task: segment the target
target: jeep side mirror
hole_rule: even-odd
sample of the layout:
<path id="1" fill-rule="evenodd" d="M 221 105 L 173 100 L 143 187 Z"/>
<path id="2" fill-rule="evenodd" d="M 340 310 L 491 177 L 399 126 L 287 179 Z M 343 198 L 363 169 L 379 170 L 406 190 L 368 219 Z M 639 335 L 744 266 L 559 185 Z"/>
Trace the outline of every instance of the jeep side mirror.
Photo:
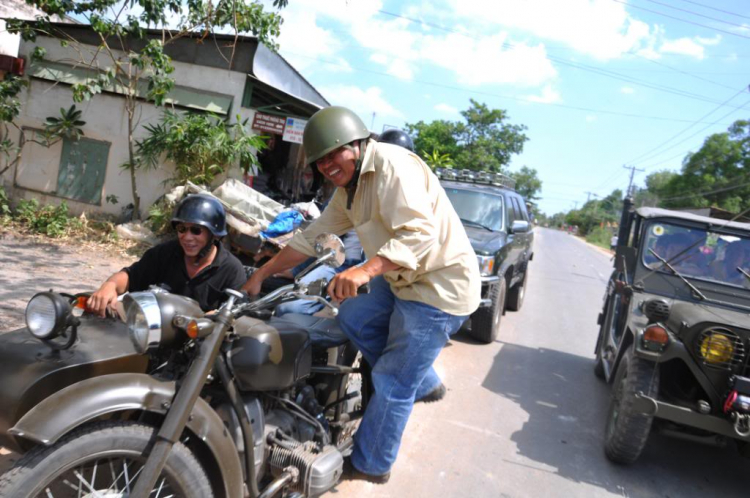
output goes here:
<path id="1" fill-rule="evenodd" d="M 514 220 L 511 226 L 511 233 L 527 233 L 529 230 L 529 222 L 522 220 Z"/>

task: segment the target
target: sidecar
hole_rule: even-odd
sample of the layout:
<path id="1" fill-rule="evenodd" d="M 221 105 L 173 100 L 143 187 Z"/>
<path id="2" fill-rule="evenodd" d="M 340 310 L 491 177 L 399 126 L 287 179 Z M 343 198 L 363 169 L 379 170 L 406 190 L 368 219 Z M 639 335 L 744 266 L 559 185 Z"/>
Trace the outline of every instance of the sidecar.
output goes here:
<path id="1" fill-rule="evenodd" d="M 83 380 L 108 374 L 123 373 L 147 373 L 148 356 L 137 353 L 129 337 L 125 323 L 113 318 L 102 318 L 91 315 L 84 315 L 79 318 L 80 323 L 77 327 L 77 339 L 68 349 L 56 349 L 52 343 L 41 341 L 30 333 L 26 327 L 0 335 L 0 424 L 0 445 L 16 451 L 23 451 L 28 441 L 13 436 L 8 432 L 25 413 L 52 394 Z"/>

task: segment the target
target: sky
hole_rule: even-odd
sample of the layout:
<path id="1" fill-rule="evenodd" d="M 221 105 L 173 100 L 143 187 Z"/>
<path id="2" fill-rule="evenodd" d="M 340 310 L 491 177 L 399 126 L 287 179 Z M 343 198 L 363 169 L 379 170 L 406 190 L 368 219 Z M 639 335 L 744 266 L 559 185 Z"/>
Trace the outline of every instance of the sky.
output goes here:
<path id="1" fill-rule="evenodd" d="M 547 215 L 581 206 L 588 198 L 607 195 L 617 188 L 626 189 L 630 175 L 629 165 L 646 171 L 635 171 L 634 183 L 641 186 L 647 174 L 665 169 L 678 171 L 686 154 L 699 148 L 708 135 L 725 131 L 737 119 L 750 119 L 750 2 L 738 0 L 451 0 L 407 1 L 377 0 L 292 0 L 281 13 L 284 19 L 279 40 L 280 52 L 332 104 L 353 108 L 373 131 L 420 121 L 459 120 L 472 99 L 508 113 L 508 123 L 525 125 L 529 140 L 508 167 L 515 172 L 524 165 L 536 169 L 543 184 L 539 206 Z"/>

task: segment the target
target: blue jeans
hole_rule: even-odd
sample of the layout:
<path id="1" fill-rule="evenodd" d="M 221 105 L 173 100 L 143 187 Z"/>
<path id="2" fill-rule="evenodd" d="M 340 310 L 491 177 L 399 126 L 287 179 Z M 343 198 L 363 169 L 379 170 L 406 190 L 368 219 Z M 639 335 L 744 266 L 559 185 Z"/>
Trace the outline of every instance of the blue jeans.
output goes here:
<path id="1" fill-rule="evenodd" d="M 289 313 L 294 313 L 311 315 L 323 309 L 324 305 L 312 300 L 300 299 L 281 304 L 275 308 L 275 316 L 280 317 Z M 347 269 L 361 262 L 348 259 L 338 268 L 333 268 L 327 265 L 323 265 L 310 272 L 301 279 L 301 283 L 308 284 L 317 280 L 324 279 L 328 282 L 337 274 L 342 272 Z M 294 269 L 293 273 L 295 276 L 312 262 L 316 260 L 311 258 Z"/>
<path id="2" fill-rule="evenodd" d="M 428 393 L 441 382 L 432 365 L 452 334 L 458 330 L 467 317 L 451 315 L 426 304 L 398 299 L 392 292 L 389 285 L 381 276 L 371 281 L 370 293 L 346 301 L 342 304 L 338 316 L 339 325 L 371 365 L 374 392 L 355 437 L 355 443 L 351 458 L 355 468 L 367 474 L 382 475 L 389 471 L 396 459 L 402 435 L 416 399 Z"/>

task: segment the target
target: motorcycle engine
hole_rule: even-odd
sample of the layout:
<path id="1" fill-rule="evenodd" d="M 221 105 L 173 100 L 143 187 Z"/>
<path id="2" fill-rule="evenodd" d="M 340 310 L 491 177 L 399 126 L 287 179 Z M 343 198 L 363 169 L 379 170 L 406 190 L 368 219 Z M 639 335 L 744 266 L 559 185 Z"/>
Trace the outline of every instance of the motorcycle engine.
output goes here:
<path id="1" fill-rule="evenodd" d="M 269 460 L 271 473 L 274 477 L 280 476 L 287 467 L 294 466 L 299 472 L 299 478 L 290 488 L 307 496 L 318 496 L 330 489 L 338 482 L 343 471 L 343 457 L 341 453 L 335 446 L 327 445 L 322 447 L 313 441 L 302 443 L 289 441 L 284 445 L 287 447 L 274 446 Z"/>

